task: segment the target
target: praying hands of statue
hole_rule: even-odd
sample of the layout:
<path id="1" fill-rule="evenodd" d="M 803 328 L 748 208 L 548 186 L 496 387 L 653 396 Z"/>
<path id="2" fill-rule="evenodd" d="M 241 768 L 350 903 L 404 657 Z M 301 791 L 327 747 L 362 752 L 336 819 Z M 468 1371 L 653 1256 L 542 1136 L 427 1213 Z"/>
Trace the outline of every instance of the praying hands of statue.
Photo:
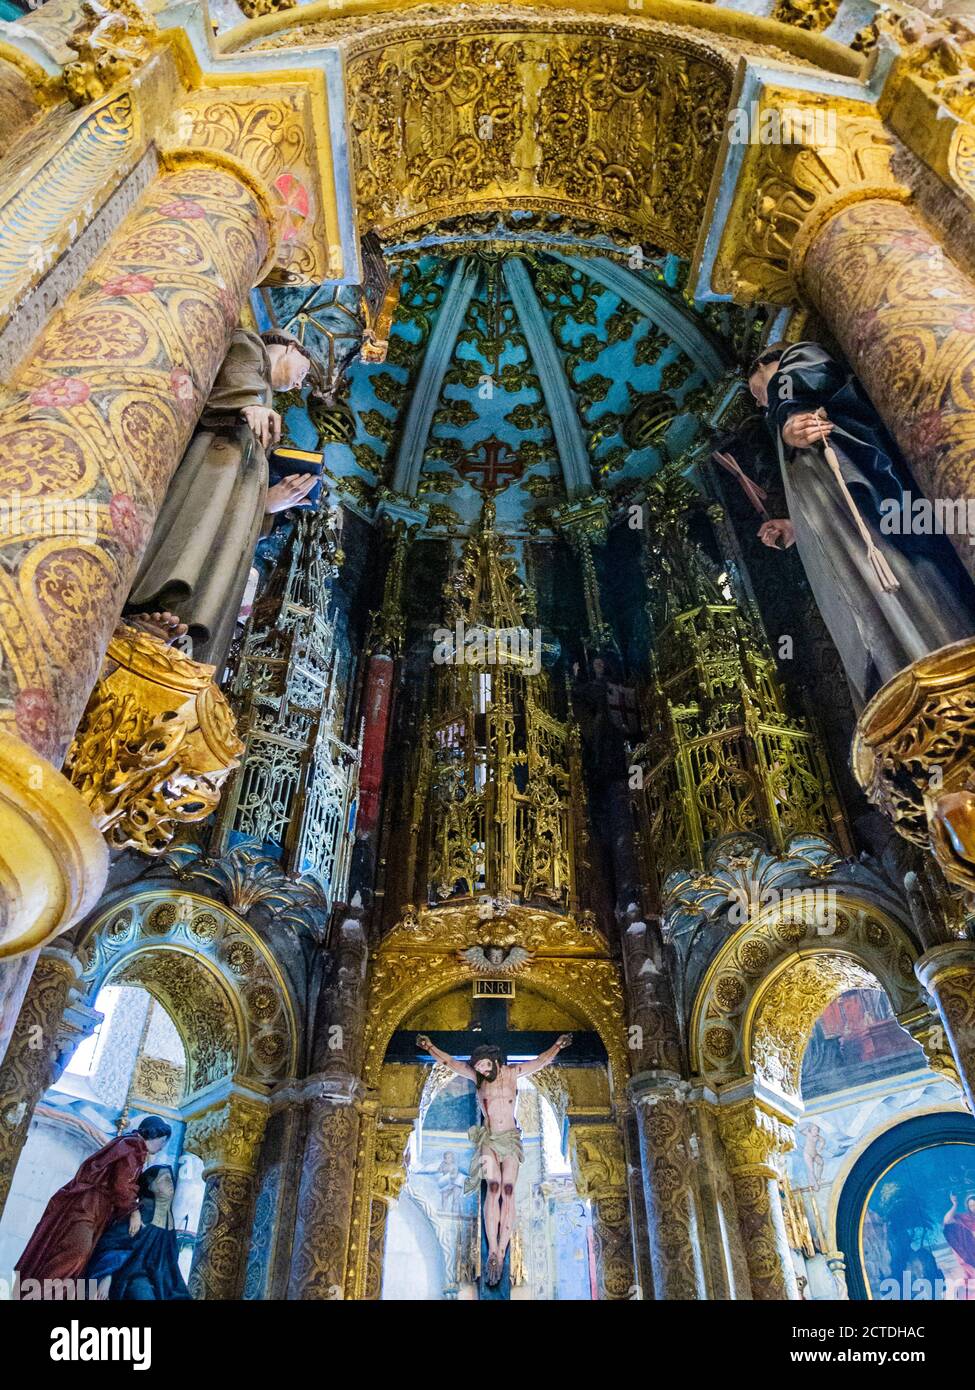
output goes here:
<path id="1" fill-rule="evenodd" d="M 265 514 L 274 514 L 296 506 L 312 506 L 306 499 L 308 494 L 321 479 L 315 474 L 289 474 L 268 489 L 265 505 Z"/>
<path id="2" fill-rule="evenodd" d="M 280 441 L 282 430 L 282 418 L 275 410 L 265 406 L 249 406 L 241 409 L 241 416 L 250 428 L 263 449 L 267 450 Z"/>

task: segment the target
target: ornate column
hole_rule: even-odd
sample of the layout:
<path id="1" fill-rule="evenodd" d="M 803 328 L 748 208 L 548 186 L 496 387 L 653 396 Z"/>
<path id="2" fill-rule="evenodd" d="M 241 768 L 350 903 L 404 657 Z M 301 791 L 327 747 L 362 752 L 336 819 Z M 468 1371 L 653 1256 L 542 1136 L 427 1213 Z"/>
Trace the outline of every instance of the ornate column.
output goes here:
<path id="1" fill-rule="evenodd" d="M 612 1122 L 596 1124 L 572 1124 L 570 1131 L 570 1150 L 574 1180 L 578 1193 L 590 1199 L 595 1250 L 599 1300 L 622 1301 L 632 1297 L 635 1281 L 634 1254 L 623 1142 L 619 1126 Z"/>
<path id="2" fill-rule="evenodd" d="M 0 882 L 9 882 L 0 934 L 0 956 L 18 954 L 48 939 L 94 905 L 104 881 L 107 857 L 82 799 L 57 771 L 82 714 L 170 478 L 183 455 L 247 295 L 273 256 L 274 213 L 261 184 L 231 156 L 173 152 L 142 201 L 41 334 L 17 373 L 0 413 L 0 497 L 6 510 L 0 538 Z"/>
<path id="3" fill-rule="evenodd" d="M 68 1059 L 61 1042 L 65 1010 L 78 973 L 76 963 L 67 953 L 49 951 L 41 954 L 34 969 L 0 1072 L 0 1214 L 4 1206 L 37 1103 Z"/>
<path id="4" fill-rule="evenodd" d="M 705 1262 L 709 1294 L 712 1300 L 746 1301 L 751 1298 L 749 1267 L 736 1205 L 733 1179 L 729 1171 L 717 1121 L 717 1099 L 708 1089 L 695 1087 L 690 1096 L 692 1143 L 697 1149 L 698 1179 L 705 1232 Z"/>
<path id="5" fill-rule="evenodd" d="M 323 990 L 315 1023 L 313 1074 L 305 1085 L 303 1098 L 308 1106 L 306 1136 L 299 1185 L 288 1300 L 342 1299 L 345 1293 L 354 1202 L 360 1148 L 361 1083 L 359 1079 L 364 1022 L 365 978 L 369 952 L 361 923 L 351 914 L 339 927 L 332 975 Z"/>
<path id="6" fill-rule="evenodd" d="M 700 1199 L 696 1186 L 687 1106 L 678 1076 L 667 1073 L 644 1073 L 633 1078 L 629 1088 L 638 1123 L 655 1300 L 696 1300 L 707 1298 L 701 1243 Z"/>
<path id="7" fill-rule="evenodd" d="M 934 1000 L 943 1025 L 944 1034 L 956 1067 L 958 1078 L 965 1092 L 969 1107 L 975 1114 L 975 943 L 968 941 L 954 941 L 936 946 L 921 956 L 915 964 L 915 972 L 921 984 Z"/>
<path id="8" fill-rule="evenodd" d="M 570 546 L 579 564 L 587 621 L 587 646 L 593 655 L 616 646 L 614 635 L 603 614 L 598 578 L 592 547 L 604 544 L 608 533 L 609 509 L 605 498 L 592 495 L 569 503 L 553 511 L 553 519 Z"/>
<path id="9" fill-rule="evenodd" d="M 913 468 L 918 485 L 930 499 L 966 499 L 972 493 L 975 446 L 975 284 L 953 264 L 937 238 L 893 189 L 884 200 L 866 198 L 836 211 L 810 240 L 800 266 L 805 291 L 824 317 Z M 953 537 L 964 564 L 975 573 L 972 549 L 967 534 Z"/>
<path id="10" fill-rule="evenodd" d="M 937 236 L 910 205 L 911 191 L 891 169 L 905 167 L 904 153 L 870 107 L 845 101 L 826 111 L 821 97 L 767 86 L 753 105 L 754 120 L 802 123 L 802 141 L 751 145 L 737 174 L 737 190 L 711 273 L 713 289 L 731 292 L 740 302 L 766 301 L 788 305 L 800 300 L 819 311 L 908 459 L 918 486 L 930 499 L 965 502 L 972 491 L 975 454 L 975 283 L 954 264 Z M 972 142 L 958 130 L 945 178 L 972 196 Z M 962 561 L 975 574 L 975 556 L 966 534 L 952 535 Z"/>
<path id="11" fill-rule="evenodd" d="M 360 1118 L 351 1077 L 347 1092 L 340 1091 L 333 1078 L 331 1085 L 323 1082 L 316 1098 L 310 1103 L 304 1155 L 300 1177 L 290 1280 L 288 1300 L 327 1300 L 344 1298 L 347 1258 L 357 1163 Z"/>
<path id="12" fill-rule="evenodd" d="M 793 1143 L 791 1126 L 767 1105 L 750 1097 L 718 1108 L 718 1123 L 734 1185 L 736 1204 L 750 1273 L 753 1299 L 760 1301 L 798 1299 L 799 1292 L 787 1238 L 779 1186 L 778 1162 Z"/>
<path id="13" fill-rule="evenodd" d="M 204 1197 L 189 1280 L 190 1293 L 197 1299 L 232 1300 L 241 1298 L 253 1216 L 256 1166 L 268 1116 L 267 1102 L 251 1095 L 234 1092 L 188 1118 L 183 1147 L 203 1158 Z"/>
<path id="14" fill-rule="evenodd" d="M 362 702 L 365 724 L 359 780 L 359 804 L 356 821 L 356 837 L 358 841 L 372 841 L 378 823 L 386 747 L 392 708 L 393 679 L 396 661 L 402 650 L 404 621 L 403 608 L 406 557 L 412 532 L 406 520 L 387 518 L 390 531 L 389 552 L 381 605 L 373 620 Z"/>
<path id="15" fill-rule="evenodd" d="M 405 1153 L 413 1128 L 413 1122 L 391 1123 L 385 1120 L 379 1126 L 375 1139 L 370 1190 L 371 1198 L 368 1237 L 368 1250 L 362 1287 L 359 1297 L 365 1300 L 376 1301 L 381 1297 L 387 1223 L 390 1209 L 398 1197 L 407 1178 Z"/>

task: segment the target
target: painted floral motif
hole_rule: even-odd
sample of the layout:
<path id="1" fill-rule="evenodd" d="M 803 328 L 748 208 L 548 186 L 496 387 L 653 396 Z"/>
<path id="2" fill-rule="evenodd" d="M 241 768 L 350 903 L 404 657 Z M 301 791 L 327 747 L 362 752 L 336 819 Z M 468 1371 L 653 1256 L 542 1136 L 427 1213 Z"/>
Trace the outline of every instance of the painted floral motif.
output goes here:
<path id="1" fill-rule="evenodd" d="M 91 394 L 89 384 L 80 377 L 62 377 L 53 378 L 33 391 L 29 398 L 31 405 L 38 407 L 68 408 L 86 402 Z"/>
<path id="2" fill-rule="evenodd" d="M 162 205 L 157 210 L 162 216 L 185 220 L 194 220 L 206 218 L 205 209 L 198 203 L 190 199 L 177 199 Z"/>
<path id="3" fill-rule="evenodd" d="M 109 297 L 140 294 L 150 292 L 155 289 L 155 282 L 153 278 L 147 275 L 133 273 L 120 276 L 104 284 L 101 291 L 103 296 Z"/>
<path id="4" fill-rule="evenodd" d="M 53 725 L 54 711 L 52 699 L 45 690 L 37 688 L 26 688 L 17 694 L 14 709 L 16 723 L 19 735 L 33 747 L 46 746 Z"/>
<path id="5" fill-rule="evenodd" d="M 144 536 L 144 529 L 132 498 L 124 493 L 117 493 L 110 499 L 109 509 L 113 530 L 126 550 L 136 555 L 142 547 Z"/>

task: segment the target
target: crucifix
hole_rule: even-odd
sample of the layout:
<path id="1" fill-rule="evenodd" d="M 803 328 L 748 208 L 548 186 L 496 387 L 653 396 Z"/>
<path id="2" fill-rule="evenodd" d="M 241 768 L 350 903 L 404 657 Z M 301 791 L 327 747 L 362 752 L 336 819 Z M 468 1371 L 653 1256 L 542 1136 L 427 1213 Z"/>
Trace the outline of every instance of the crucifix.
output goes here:
<path id="1" fill-rule="evenodd" d="M 510 1287 L 510 1241 L 515 1215 L 515 1185 L 523 1151 L 514 1116 L 518 1080 L 554 1062 L 570 1046 L 572 1065 L 606 1065 L 606 1052 L 597 1033 L 559 1034 L 548 1032 L 511 1030 L 508 1015 L 508 999 L 479 997 L 473 1003 L 470 1030 L 438 1032 L 415 1037 L 404 1032 L 394 1034 L 385 1060 L 414 1063 L 424 1053 L 475 1084 L 480 1122 L 470 1133 L 476 1144 L 466 1191 L 482 1189 L 483 1203 L 481 1298 L 508 1298 Z M 511 1055 L 525 1059 L 509 1063 Z"/>

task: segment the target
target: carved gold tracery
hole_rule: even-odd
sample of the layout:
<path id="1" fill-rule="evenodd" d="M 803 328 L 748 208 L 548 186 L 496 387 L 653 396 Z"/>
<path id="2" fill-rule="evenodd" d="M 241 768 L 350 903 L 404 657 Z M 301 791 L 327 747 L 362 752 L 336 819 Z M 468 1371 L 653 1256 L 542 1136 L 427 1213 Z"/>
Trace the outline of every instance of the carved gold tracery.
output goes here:
<path id="1" fill-rule="evenodd" d="M 390 237 L 439 219 L 480 211 L 516 208 L 585 218 L 686 255 L 696 241 L 731 92 L 732 65 L 721 49 L 680 33 L 629 26 L 626 33 L 579 21 L 559 28 L 488 17 L 481 21 L 407 27 L 366 36 L 350 45 L 347 65 L 356 198 L 362 227 Z"/>
<path id="2" fill-rule="evenodd" d="M 885 990 L 895 1013 L 900 1016 L 925 1005 L 912 969 L 918 952 L 903 928 L 873 906 L 838 892 L 833 897 L 795 907 L 776 907 L 758 915 L 728 939 L 712 963 L 698 991 L 690 1020 L 691 1067 L 717 1089 L 751 1073 L 778 1092 L 798 1099 L 802 1055 L 815 1022 L 831 1001 L 848 988 L 879 986 Z"/>
<path id="3" fill-rule="evenodd" d="M 182 1037 L 188 1061 L 187 1092 L 191 1094 L 221 1078 L 236 1077 L 266 1087 L 294 1073 L 297 1031 L 294 1006 L 284 980 L 272 954 L 251 927 L 233 912 L 199 895 L 167 889 L 143 892 L 114 905 L 96 919 L 77 947 L 85 966 L 81 984 L 86 1001 L 92 1004 L 105 983 L 141 985 L 163 1004 Z"/>

